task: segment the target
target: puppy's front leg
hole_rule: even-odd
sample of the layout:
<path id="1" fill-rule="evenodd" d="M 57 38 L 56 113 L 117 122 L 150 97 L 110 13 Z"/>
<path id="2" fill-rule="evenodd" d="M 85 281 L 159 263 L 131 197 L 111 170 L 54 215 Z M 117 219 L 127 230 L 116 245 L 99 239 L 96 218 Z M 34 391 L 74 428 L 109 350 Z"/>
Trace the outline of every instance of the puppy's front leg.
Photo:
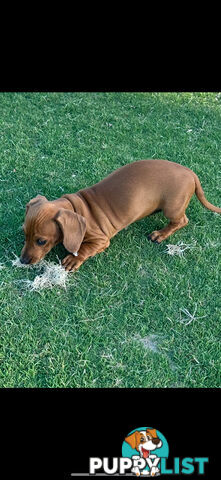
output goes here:
<path id="1" fill-rule="evenodd" d="M 78 269 L 82 264 L 82 263 L 90 257 L 92 257 L 99 253 L 103 251 L 108 247 L 110 243 L 109 239 L 105 239 L 105 242 L 104 240 L 95 242 L 96 241 L 82 243 L 77 256 L 75 256 L 72 254 L 67 255 L 64 259 L 63 258 L 62 264 L 65 268 L 65 270 L 69 271 L 73 271 Z"/>

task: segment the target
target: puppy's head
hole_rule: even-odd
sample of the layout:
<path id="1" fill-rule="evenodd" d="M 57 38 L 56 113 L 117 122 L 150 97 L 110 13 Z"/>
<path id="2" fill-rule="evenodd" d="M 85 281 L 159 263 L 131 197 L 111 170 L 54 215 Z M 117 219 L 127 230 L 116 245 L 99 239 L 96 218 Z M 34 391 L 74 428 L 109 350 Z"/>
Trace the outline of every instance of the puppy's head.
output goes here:
<path id="1" fill-rule="evenodd" d="M 136 431 L 124 439 L 128 443 L 129 443 L 132 448 L 137 450 L 139 452 L 141 457 L 147 458 L 149 454 L 149 451 L 155 450 L 156 448 L 160 448 L 162 445 L 162 441 L 158 438 L 157 434 L 156 429 L 146 429 L 146 431 Z"/>
<path id="2" fill-rule="evenodd" d="M 23 264 L 33 264 L 38 262 L 56 245 L 61 242 L 62 242 L 67 250 L 72 253 L 77 253 L 83 240 L 86 229 L 86 220 L 82 216 L 77 214 L 73 211 L 65 208 L 60 208 L 59 203 L 54 202 L 50 202 L 43 196 L 39 195 L 32 199 L 26 206 L 26 214 L 23 228 L 25 235 L 25 244 L 22 250 L 20 259 Z"/>

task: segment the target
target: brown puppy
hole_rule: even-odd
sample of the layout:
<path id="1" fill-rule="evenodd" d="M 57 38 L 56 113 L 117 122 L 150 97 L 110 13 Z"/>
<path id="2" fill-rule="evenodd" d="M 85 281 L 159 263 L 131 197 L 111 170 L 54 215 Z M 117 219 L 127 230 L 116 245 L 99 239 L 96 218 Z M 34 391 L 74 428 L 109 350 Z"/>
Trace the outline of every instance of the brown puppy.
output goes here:
<path id="1" fill-rule="evenodd" d="M 43 196 L 38 196 L 30 201 L 26 207 L 26 216 L 24 226 L 26 241 L 20 257 L 22 263 L 36 263 L 44 257 L 51 249 L 55 245 L 62 242 L 66 249 L 71 253 L 65 257 L 62 263 L 67 270 L 76 270 L 87 259 L 106 249 L 110 243 L 110 239 L 121 230 L 132 223 L 156 211 L 162 210 L 164 214 L 169 220 L 169 224 L 161 230 L 152 232 L 148 237 L 152 242 L 160 243 L 177 230 L 187 225 L 188 221 L 185 211 L 194 192 L 205 207 L 214 212 L 221 213 L 221 208 L 215 207 L 206 200 L 199 180 L 196 174 L 188 168 L 166 160 L 141 160 L 122 167 L 115 171 L 98 183 L 88 188 L 83 189 L 74 194 L 67 194 L 56 200 L 50 202 Z"/>

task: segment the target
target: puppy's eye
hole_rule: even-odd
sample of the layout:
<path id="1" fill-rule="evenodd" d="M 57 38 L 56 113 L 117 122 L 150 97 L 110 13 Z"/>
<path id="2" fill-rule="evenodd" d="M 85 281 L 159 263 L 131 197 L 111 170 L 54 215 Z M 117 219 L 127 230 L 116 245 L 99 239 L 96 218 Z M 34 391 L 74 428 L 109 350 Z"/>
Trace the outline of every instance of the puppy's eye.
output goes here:
<path id="1" fill-rule="evenodd" d="M 47 241 L 48 240 L 45 240 L 37 239 L 36 243 L 40 246 L 45 245 Z"/>

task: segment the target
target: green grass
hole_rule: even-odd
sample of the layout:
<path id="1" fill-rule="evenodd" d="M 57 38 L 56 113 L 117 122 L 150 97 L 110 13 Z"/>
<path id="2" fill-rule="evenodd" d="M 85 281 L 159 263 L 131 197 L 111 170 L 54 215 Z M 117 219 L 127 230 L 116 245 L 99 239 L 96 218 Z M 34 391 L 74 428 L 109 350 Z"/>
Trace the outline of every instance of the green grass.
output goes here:
<path id="1" fill-rule="evenodd" d="M 161 212 L 142 220 L 121 231 L 111 242 L 109 249 L 86 262 L 75 274 L 71 274 L 67 291 L 60 288 L 38 292 L 24 292 L 18 280 L 35 278 L 34 270 L 11 267 L 12 254 L 19 255 L 23 244 L 22 226 L 26 202 L 38 194 L 44 195 L 50 200 L 93 184 L 123 164 L 146 158 L 163 158 L 188 166 L 198 174 L 208 200 L 220 207 L 221 141 L 220 117 L 221 95 L 214 93 L 0 93 L 0 186 L 1 190 L 0 207 L 1 211 L 0 294 L 1 310 L 0 387 L 220 387 L 220 309 L 220 216 L 205 209 L 194 196 L 187 210 L 189 225 L 158 246 L 147 241 L 147 234 L 167 223 Z M 165 254 L 166 244 L 181 242 L 189 244 L 196 242 L 195 248 L 186 250 L 182 258 Z M 49 253 L 47 259 L 56 262 L 66 254 L 62 244 Z M 145 347 L 139 339 L 155 338 L 157 351 Z M 190 322 L 181 309 L 187 309 L 192 315 L 196 308 L 195 318 Z"/>

